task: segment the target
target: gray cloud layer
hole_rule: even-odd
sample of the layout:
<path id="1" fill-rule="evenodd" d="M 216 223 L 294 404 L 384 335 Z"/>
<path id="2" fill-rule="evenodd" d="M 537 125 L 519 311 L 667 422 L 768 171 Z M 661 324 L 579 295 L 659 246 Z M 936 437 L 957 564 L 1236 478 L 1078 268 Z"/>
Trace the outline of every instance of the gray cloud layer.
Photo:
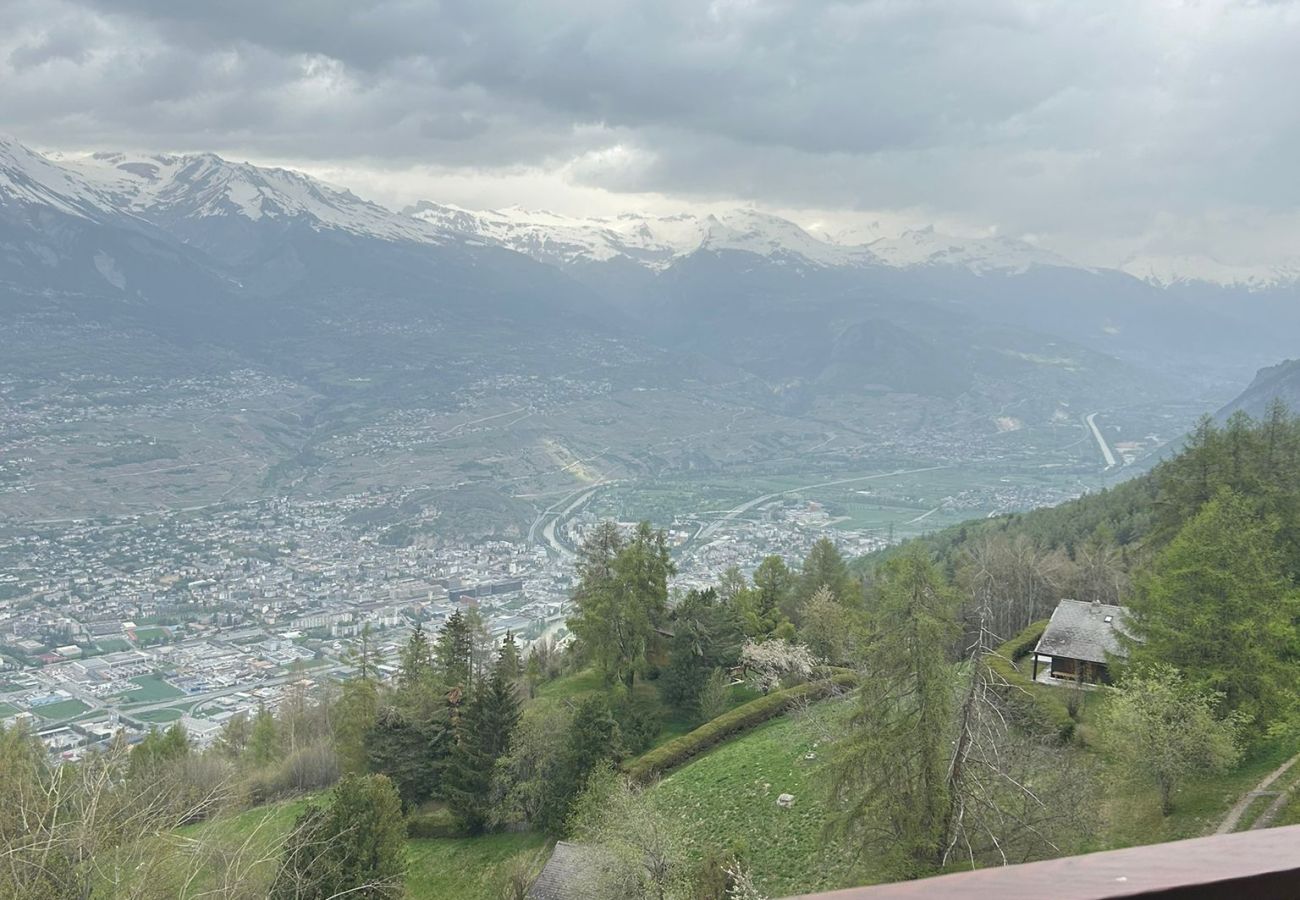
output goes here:
<path id="1" fill-rule="evenodd" d="M 390 170 L 426 164 L 487 178 L 523 167 L 612 191 L 657 192 L 697 199 L 737 198 L 783 207 L 913 211 L 1017 233 L 1036 233 L 1066 250 L 1110 247 L 1281 256 L 1300 238 L 1300 184 L 1295 159 L 1300 127 L 1300 6 L 1287 2 L 924 0 L 640 0 L 460 0 L 226 0 L 12 0 L 0 6 L 0 128 L 37 144 L 231 150 L 284 160 Z"/>

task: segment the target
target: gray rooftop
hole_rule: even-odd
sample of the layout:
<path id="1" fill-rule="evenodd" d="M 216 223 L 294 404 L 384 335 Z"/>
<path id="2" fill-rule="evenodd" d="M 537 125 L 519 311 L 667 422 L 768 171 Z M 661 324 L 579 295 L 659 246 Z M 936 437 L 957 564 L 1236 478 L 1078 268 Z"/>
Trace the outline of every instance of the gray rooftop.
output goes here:
<path id="1" fill-rule="evenodd" d="M 1127 632 L 1124 626 L 1127 614 L 1123 607 L 1068 599 L 1062 599 L 1052 614 L 1050 621 L 1039 642 L 1035 652 L 1045 656 L 1052 656 L 1104 663 L 1108 656 L 1122 656 L 1126 653 L 1119 640 L 1119 634 Z"/>

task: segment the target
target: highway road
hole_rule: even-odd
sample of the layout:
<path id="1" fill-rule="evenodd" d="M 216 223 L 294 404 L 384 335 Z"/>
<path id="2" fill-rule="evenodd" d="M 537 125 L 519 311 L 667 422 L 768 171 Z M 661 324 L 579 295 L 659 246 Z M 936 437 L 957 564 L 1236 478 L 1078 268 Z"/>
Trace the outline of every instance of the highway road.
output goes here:
<path id="1" fill-rule="evenodd" d="M 1118 463 L 1114 454 L 1095 421 L 1099 413 L 1095 412 L 1083 417 L 1084 424 L 1091 432 L 1105 460 L 1107 469 L 1114 468 Z"/>
<path id="2" fill-rule="evenodd" d="M 602 488 L 614 482 L 604 481 L 568 494 L 559 501 L 542 512 L 530 527 L 528 534 L 528 543 L 533 544 L 539 543 L 538 537 L 540 532 L 540 542 L 556 555 L 562 558 L 571 554 L 570 550 L 561 543 L 556 534 L 557 528 L 590 500 Z"/>

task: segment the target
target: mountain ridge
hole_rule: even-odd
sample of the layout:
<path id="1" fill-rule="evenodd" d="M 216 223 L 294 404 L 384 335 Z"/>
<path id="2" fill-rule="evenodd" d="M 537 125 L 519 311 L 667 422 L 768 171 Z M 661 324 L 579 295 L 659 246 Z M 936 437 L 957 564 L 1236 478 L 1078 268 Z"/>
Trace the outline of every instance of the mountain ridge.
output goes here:
<path id="1" fill-rule="evenodd" d="M 1203 257 L 1136 254 L 1111 267 L 1089 267 L 1028 242 L 1003 236 L 961 237 L 940 233 L 932 226 L 910 229 L 895 236 L 813 232 L 782 216 L 747 207 L 704 213 L 683 212 L 669 215 L 626 213 L 610 217 L 577 217 L 513 206 L 495 210 L 476 210 L 424 200 L 396 211 L 294 170 L 230 161 L 211 153 L 157 154 L 104 151 L 87 154 L 40 154 L 11 139 L 0 137 L 0 193 L 22 201 L 45 201 L 80 215 L 131 214 L 168 228 L 183 220 L 183 213 L 207 216 L 236 215 L 252 220 L 306 217 L 323 226 L 395 241 L 438 243 L 470 238 L 491 242 L 553 265 L 568 266 L 624 260 L 657 272 L 697 250 L 737 250 L 813 267 L 957 268 L 977 275 L 1024 272 L 1036 266 L 1121 273 L 1163 290 L 1196 283 L 1259 291 L 1300 284 L 1300 262 L 1292 259 L 1273 266 L 1238 266 Z"/>

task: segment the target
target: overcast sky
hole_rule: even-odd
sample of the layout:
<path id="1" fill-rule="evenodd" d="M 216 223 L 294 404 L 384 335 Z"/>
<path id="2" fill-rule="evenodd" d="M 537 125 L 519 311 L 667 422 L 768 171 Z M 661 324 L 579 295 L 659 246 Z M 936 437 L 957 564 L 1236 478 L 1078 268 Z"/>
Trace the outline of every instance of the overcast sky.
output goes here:
<path id="1" fill-rule="evenodd" d="M 932 222 L 948 230 L 1026 237 L 1086 262 L 1114 263 L 1130 252 L 1209 254 L 1228 262 L 1259 263 L 1300 256 L 1300 5 L 1290 2 L 1216 2 L 937 0 L 850 2 L 742 0 L 119 0 L 0 0 L 0 130 L 43 149 L 200 150 L 303 168 L 393 206 L 424 198 L 476 207 L 521 204 L 576 214 L 742 202 L 792 214 L 803 223 L 879 223 L 885 231 Z"/>

